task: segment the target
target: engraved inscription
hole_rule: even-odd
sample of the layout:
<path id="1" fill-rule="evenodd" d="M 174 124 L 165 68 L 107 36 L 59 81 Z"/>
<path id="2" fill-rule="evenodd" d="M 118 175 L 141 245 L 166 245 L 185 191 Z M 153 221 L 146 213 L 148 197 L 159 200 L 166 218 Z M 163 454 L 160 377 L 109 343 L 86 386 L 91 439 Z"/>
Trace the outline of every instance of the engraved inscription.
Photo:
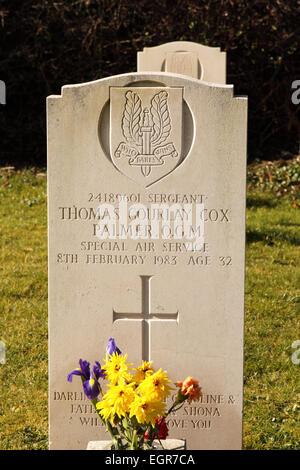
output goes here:
<path id="1" fill-rule="evenodd" d="M 214 394 L 204 392 L 202 396 L 197 404 L 188 404 L 178 411 L 170 414 L 166 422 L 170 431 L 177 429 L 189 430 L 197 432 L 201 431 L 206 432 L 214 430 L 214 423 L 223 417 L 226 409 L 236 405 L 236 400 L 234 395 Z M 93 406 L 83 392 L 78 392 L 60 391 L 54 390 L 52 397 L 54 401 L 63 403 L 67 401 L 69 408 L 70 418 L 70 425 L 74 418 L 83 428 L 92 427 L 104 427 Z M 172 402 L 175 398 L 176 394 L 171 397 Z"/>
<path id="2" fill-rule="evenodd" d="M 143 195 L 139 193 L 91 193 L 89 193 L 89 200 L 93 205 L 76 205 L 58 206 L 57 215 L 63 224 L 74 223 L 85 223 L 89 226 L 86 236 L 91 237 L 79 241 L 77 247 L 73 247 L 74 252 L 60 251 L 56 253 L 56 263 L 62 266 L 67 265 L 85 264 L 91 266 L 100 264 L 113 266 L 122 265 L 175 266 L 184 265 L 192 269 L 209 269 L 217 267 L 223 270 L 230 270 L 235 263 L 231 253 L 218 252 L 214 253 L 214 245 L 204 237 L 204 224 L 209 225 L 223 226 L 231 224 L 233 215 L 232 209 L 221 205 L 215 206 L 210 205 L 208 196 L 204 194 L 156 193 L 150 193 Z M 93 207 L 95 203 L 100 205 Z"/>

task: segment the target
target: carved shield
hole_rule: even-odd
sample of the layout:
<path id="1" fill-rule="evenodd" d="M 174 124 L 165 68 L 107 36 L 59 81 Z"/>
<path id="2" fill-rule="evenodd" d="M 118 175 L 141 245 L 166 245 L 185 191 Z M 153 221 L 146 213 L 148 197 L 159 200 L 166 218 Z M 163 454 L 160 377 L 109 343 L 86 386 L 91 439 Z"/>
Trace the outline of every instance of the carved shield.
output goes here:
<path id="1" fill-rule="evenodd" d="M 113 163 L 122 173 L 146 187 L 161 179 L 174 170 L 180 161 L 182 144 L 182 119 L 183 93 L 182 88 L 164 87 L 110 87 L 110 152 Z"/>

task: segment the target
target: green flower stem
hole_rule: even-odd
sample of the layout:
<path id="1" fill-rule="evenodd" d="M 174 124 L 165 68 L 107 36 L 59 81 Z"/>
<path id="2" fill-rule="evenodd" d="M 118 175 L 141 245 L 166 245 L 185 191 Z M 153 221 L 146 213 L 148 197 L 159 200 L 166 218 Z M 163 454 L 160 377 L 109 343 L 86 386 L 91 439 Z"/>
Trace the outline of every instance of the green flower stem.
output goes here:
<path id="1" fill-rule="evenodd" d="M 122 440 L 120 436 L 117 428 L 113 426 L 112 425 L 108 420 L 107 423 L 98 411 L 96 407 L 96 405 L 98 401 L 97 399 L 92 399 L 90 400 L 102 422 L 105 426 L 109 432 L 112 439 L 112 441 L 113 445 L 116 450 L 120 450 L 124 448 L 123 447 Z"/>
<path id="2" fill-rule="evenodd" d="M 178 402 L 176 401 L 170 408 L 167 412 L 166 417 L 172 412 L 178 411 L 183 405 L 188 398 L 187 396 L 182 402 Z M 175 407 L 178 406 L 178 408 Z"/>

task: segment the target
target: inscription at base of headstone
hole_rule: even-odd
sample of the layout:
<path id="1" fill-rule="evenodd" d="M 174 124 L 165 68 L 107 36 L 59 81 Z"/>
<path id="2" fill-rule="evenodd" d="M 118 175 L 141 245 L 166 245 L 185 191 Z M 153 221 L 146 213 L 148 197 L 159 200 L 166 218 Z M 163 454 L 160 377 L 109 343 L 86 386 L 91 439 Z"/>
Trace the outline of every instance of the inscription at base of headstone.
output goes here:
<path id="1" fill-rule="evenodd" d="M 82 391 L 81 381 L 66 382 L 68 373 L 76 367 L 79 359 L 103 362 L 108 339 L 112 337 L 131 363 L 139 365 L 142 360 L 153 360 L 153 368 L 166 370 L 172 382 L 184 380 L 189 374 L 199 381 L 203 394 L 199 402 L 188 404 L 168 417 L 169 439 L 186 439 L 187 449 L 240 449 L 242 440 L 244 268 L 245 244 L 245 207 L 247 99 L 234 96 L 232 85 L 214 85 L 169 73 L 144 72 L 120 75 L 79 85 L 63 86 L 61 95 L 48 97 L 48 215 L 49 237 L 49 365 L 50 449 L 85 449 L 89 441 L 107 440 L 107 434 L 92 405 Z"/>

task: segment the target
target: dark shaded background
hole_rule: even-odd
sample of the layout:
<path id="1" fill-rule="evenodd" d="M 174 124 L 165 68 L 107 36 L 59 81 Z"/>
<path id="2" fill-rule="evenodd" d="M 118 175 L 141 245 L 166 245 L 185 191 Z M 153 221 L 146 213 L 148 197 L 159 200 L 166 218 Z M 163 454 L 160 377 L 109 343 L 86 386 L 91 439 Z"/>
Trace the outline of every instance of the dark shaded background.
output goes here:
<path id="1" fill-rule="evenodd" d="M 211 46 L 220 46 L 227 54 L 227 82 L 235 84 L 235 94 L 245 94 L 249 96 L 249 114 L 248 153 L 250 162 L 256 159 L 271 160 L 288 157 L 299 152 L 300 107 L 291 103 L 291 83 L 300 77 L 300 0 L 249 1 L 243 0 L 204 1 L 200 0 L 108 0 L 30 1 L 0 0 L 0 79 L 6 82 L 8 104 L 0 106 L 0 140 L 1 144 L 0 165 L 11 164 L 19 167 L 30 165 L 44 166 L 46 162 L 45 102 L 47 94 L 60 94 L 61 85 L 79 83 L 117 74 L 136 71 L 136 53 L 144 47 L 155 46 L 169 41 L 184 40 L 197 42 Z"/>

